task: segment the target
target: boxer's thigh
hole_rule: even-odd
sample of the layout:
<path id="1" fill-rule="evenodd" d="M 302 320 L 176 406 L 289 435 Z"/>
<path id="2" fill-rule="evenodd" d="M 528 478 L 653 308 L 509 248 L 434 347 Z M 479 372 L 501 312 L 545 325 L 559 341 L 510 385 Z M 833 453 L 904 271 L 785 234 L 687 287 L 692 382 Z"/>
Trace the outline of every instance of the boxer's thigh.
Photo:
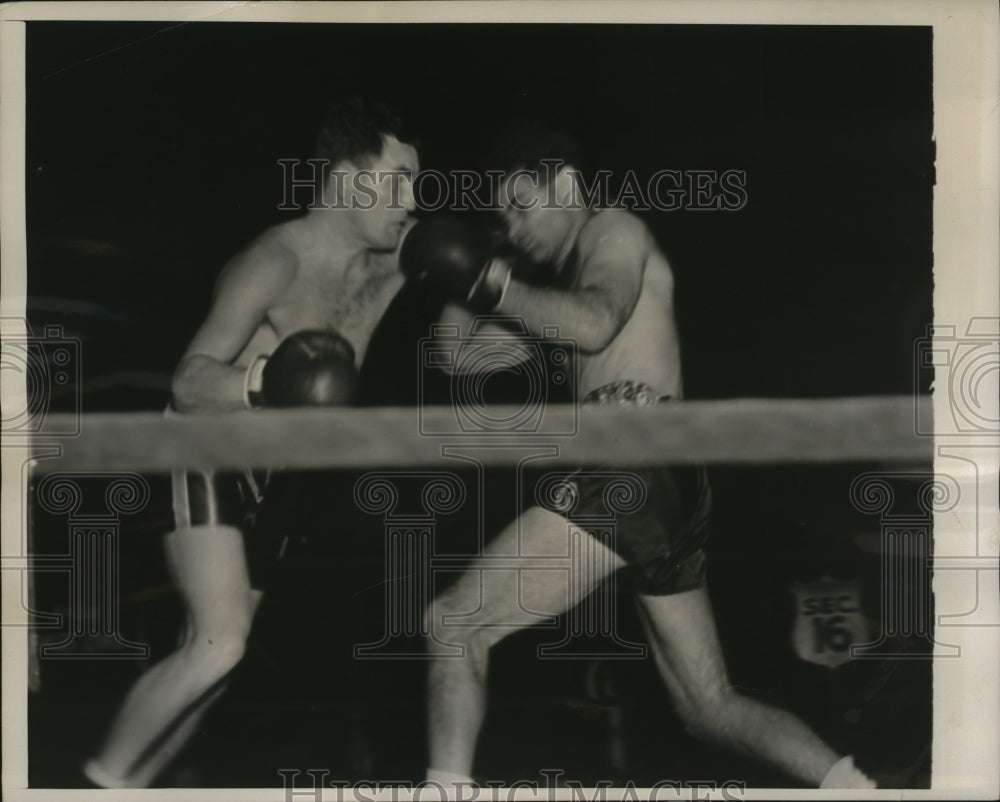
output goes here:
<path id="1" fill-rule="evenodd" d="M 515 630 L 540 622 L 541 618 L 559 615 L 580 601 L 612 572 L 624 564 L 622 559 L 593 538 L 572 527 L 561 515 L 533 506 L 512 522 L 490 541 L 484 551 L 452 586 L 432 604 L 437 627 L 445 626 L 489 628 L 495 640 Z"/>
<path id="2" fill-rule="evenodd" d="M 202 527 L 175 530 L 167 535 L 165 543 L 169 569 L 196 624 L 203 626 L 213 619 L 226 620 L 237 614 L 242 620 L 252 601 L 252 591 L 246 564 L 242 535 L 234 528 L 222 526 Z"/>
<path id="3" fill-rule="evenodd" d="M 203 612 L 228 601 L 244 602 L 248 597 L 250 586 L 242 527 L 245 519 L 246 503 L 236 476 L 208 471 L 180 470 L 173 473 L 175 529 L 166 536 L 165 544 L 168 566 L 190 605 Z"/>

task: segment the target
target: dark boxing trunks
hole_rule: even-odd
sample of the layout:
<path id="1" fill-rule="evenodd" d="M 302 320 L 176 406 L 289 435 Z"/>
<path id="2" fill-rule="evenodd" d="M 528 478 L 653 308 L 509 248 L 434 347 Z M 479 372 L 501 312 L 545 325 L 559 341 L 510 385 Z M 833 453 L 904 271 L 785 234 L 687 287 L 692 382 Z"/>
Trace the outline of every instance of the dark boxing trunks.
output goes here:
<path id="1" fill-rule="evenodd" d="M 646 595 L 670 595 L 703 586 L 706 578 L 705 552 L 711 504 L 711 496 L 705 469 L 700 466 L 641 468 L 632 470 L 607 466 L 545 473 L 535 487 L 539 505 L 558 513 L 617 552 L 628 563 L 623 573 L 633 591 Z M 658 397 L 648 386 L 633 381 L 620 381 L 595 389 L 582 402 L 625 406 L 652 406 L 670 399 Z"/>
<path id="2" fill-rule="evenodd" d="M 254 532 L 254 525 L 269 477 L 268 472 L 256 472 L 251 470 L 218 472 L 213 470 L 180 469 L 172 471 L 173 505 L 176 528 L 228 526 L 238 529 L 243 535 L 251 587 L 262 591 L 274 570 L 282 549 L 283 539 L 279 537 L 268 537 L 266 532 Z"/>

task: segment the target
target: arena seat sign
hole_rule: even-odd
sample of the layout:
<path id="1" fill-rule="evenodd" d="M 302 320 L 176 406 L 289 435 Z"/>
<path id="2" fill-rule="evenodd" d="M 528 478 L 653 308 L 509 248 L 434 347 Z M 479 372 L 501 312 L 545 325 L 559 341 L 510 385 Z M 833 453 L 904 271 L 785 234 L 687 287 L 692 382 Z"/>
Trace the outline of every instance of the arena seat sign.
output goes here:
<path id="1" fill-rule="evenodd" d="M 825 576 L 816 582 L 794 582 L 790 590 L 795 597 L 797 612 L 792 633 L 792 642 L 796 655 L 803 660 L 833 668 L 850 661 L 850 645 L 863 643 L 868 640 L 865 620 L 861 607 L 861 591 L 860 582 L 856 580 L 836 580 Z"/>

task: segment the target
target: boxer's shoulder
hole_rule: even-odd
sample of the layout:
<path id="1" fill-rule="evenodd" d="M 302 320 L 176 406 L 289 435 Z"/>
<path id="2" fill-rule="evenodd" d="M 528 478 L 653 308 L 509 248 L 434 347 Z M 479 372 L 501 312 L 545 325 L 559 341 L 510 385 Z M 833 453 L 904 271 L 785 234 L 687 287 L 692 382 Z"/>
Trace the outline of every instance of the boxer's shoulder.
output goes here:
<path id="1" fill-rule="evenodd" d="M 254 239 L 233 257 L 225 267 L 220 277 L 219 284 L 220 291 L 230 286 L 250 284 L 277 293 L 290 285 L 297 275 L 300 263 L 299 254 L 289 241 L 286 235 L 275 227 L 264 232 Z"/>
<path id="2" fill-rule="evenodd" d="M 610 251 L 640 254 L 648 254 L 654 245 L 649 228 L 635 215 L 625 210 L 607 209 L 594 214 L 580 230 L 577 240 L 577 249 L 584 260 L 589 255 L 604 251 Z"/>

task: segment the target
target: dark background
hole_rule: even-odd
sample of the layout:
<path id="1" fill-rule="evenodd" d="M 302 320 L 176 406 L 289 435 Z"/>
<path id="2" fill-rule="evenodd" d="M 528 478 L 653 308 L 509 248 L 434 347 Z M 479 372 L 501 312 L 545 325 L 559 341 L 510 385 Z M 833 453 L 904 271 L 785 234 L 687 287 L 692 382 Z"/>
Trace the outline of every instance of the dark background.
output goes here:
<path id="1" fill-rule="evenodd" d="M 739 211 L 642 212 L 675 269 L 687 397 L 820 397 L 913 392 L 913 344 L 932 320 L 932 76 L 930 28 L 859 27 L 185 24 L 31 22 L 27 40 L 27 190 L 29 321 L 35 327 L 54 323 L 82 341 L 82 407 L 85 411 L 164 408 L 175 362 L 207 310 L 213 282 L 224 261 L 263 228 L 284 219 L 279 158 L 306 158 L 327 102 L 357 92 L 393 103 L 419 142 L 422 167 L 446 170 L 474 165 L 482 138 L 511 116 L 557 123 L 580 138 L 592 165 L 647 176 L 660 169 L 746 170 L 748 204 Z M 734 683 L 796 710 L 833 741 L 897 784 L 925 784 L 930 727 L 930 681 L 927 663 L 849 665 L 833 672 L 798 661 L 789 649 L 790 581 L 828 574 L 864 580 L 869 617 L 878 618 L 878 558 L 855 549 L 854 535 L 877 532 L 879 523 L 852 510 L 847 493 L 851 478 L 872 465 L 713 469 L 719 533 L 712 544 L 713 595 Z M 272 623 L 304 601 L 278 592 L 255 637 L 271 661 L 251 660 L 182 761 L 192 773 L 176 783 L 271 784 L 275 768 L 260 759 L 277 737 L 288 747 L 283 767 L 342 767 L 324 745 L 346 715 L 327 685 L 337 659 L 322 656 L 305 683 L 275 655 L 290 653 L 290 638 L 317 639 L 323 618 L 302 630 Z M 528 633 L 497 654 L 496 693 L 506 700 L 483 738 L 493 776 L 521 777 L 548 761 L 577 777 L 601 776 L 601 718 L 574 719 L 582 668 L 539 664 Z M 33 699 L 32 784 L 70 783 L 73 762 L 90 748 L 138 665 L 95 666 L 43 665 L 43 692 Z M 689 741 L 646 666 L 629 669 L 633 777 L 738 777 L 783 784 L 784 780 Z M 125 622 L 161 651 L 173 645 L 178 611 L 159 557 L 159 534 L 169 527 L 169 497 L 162 477 L 153 477 L 154 499 L 123 544 Z M 398 696 L 366 697 L 386 720 L 366 725 L 379 770 L 412 777 L 420 772 L 419 734 L 418 670 L 387 679 Z M 351 564 L 350 551 L 314 545 L 334 565 Z M 35 532 L 41 546 L 66 534 L 54 521 Z M 59 585 L 42 585 L 42 605 L 59 606 Z M 313 567 L 311 587 L 326 587 L 332 572 Z M 861 701 L 881 671 L 889 678 L 873 698 Z M 75 396 L 55 393 L 52 408 L 72 408 Z M 54 716 L 77 710 L 75 729 Z M 310 519 L 320 531 L 326 519 L 315 509 Z M 298 697 L 274 689 L 298 685 Z"/>

